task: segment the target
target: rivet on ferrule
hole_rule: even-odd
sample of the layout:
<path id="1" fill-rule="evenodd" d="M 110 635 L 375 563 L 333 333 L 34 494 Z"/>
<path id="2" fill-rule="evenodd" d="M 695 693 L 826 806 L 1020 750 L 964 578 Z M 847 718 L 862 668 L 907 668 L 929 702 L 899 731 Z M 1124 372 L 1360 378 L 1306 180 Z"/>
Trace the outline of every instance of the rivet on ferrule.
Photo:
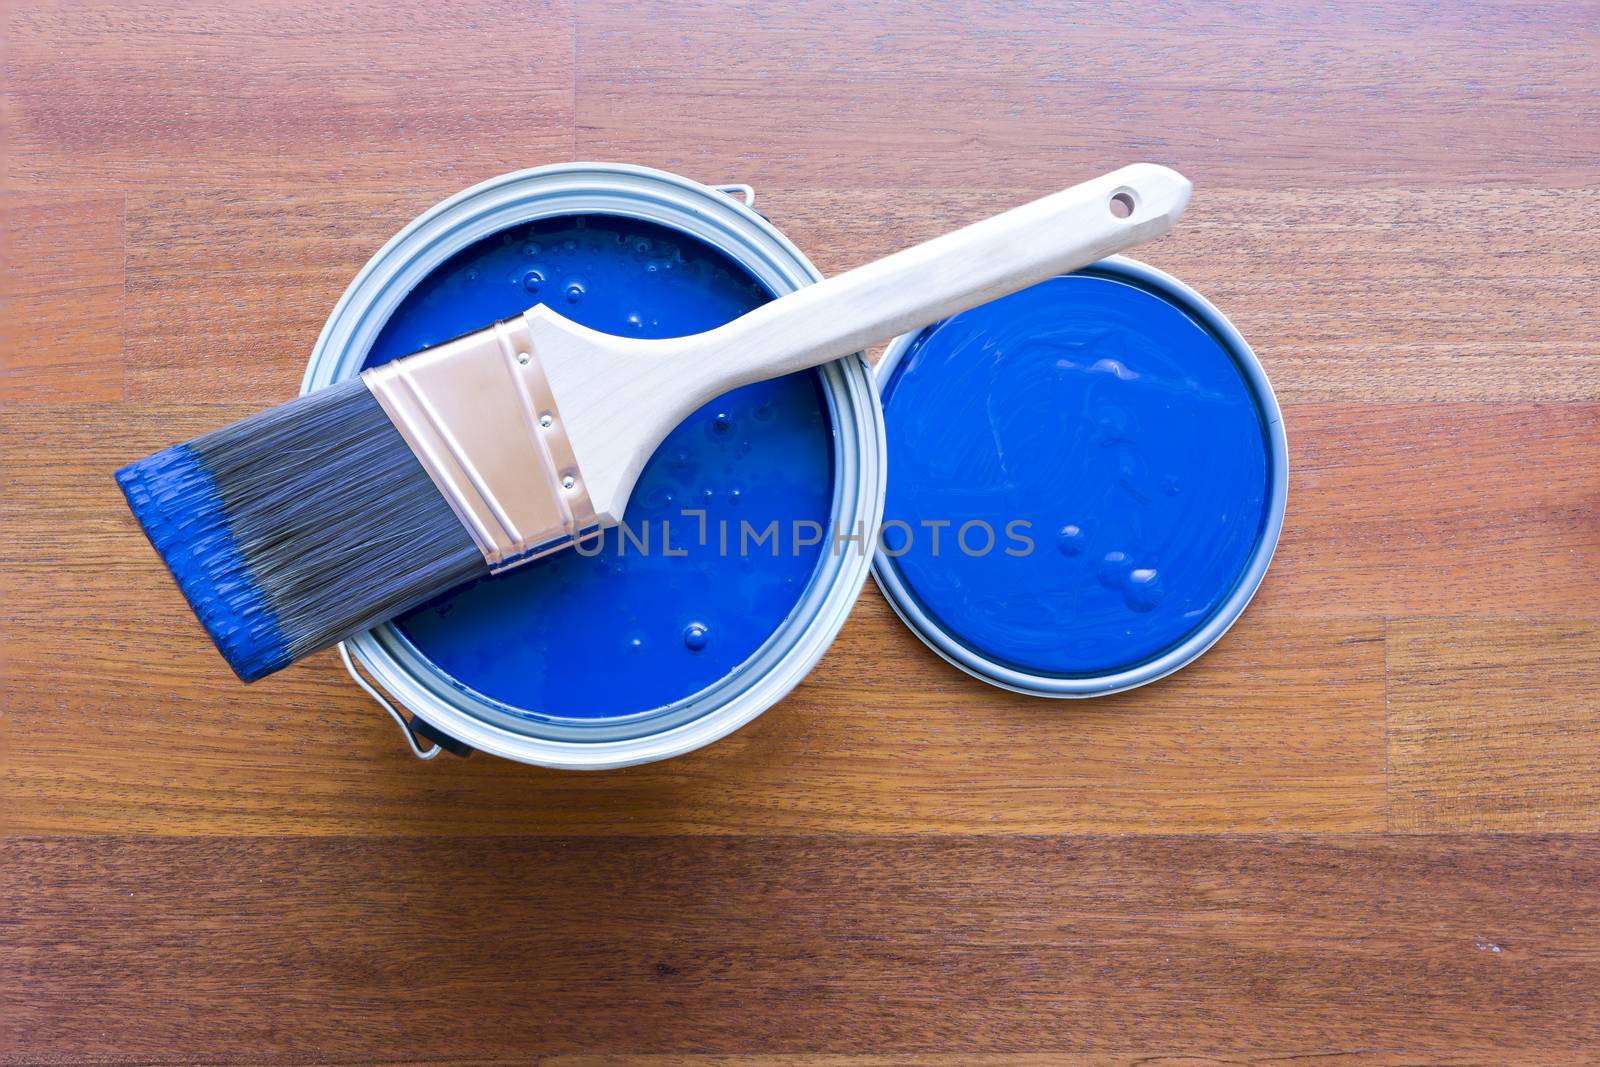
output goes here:
<path id="1" fill-rule="evenodd" d="M 576 461 L 548 383 L 535 353 L 531 332 L 523 315 L 363 373 L 362 378 L 473 539 L 494 573 L 556 550 L 597 527 L 597 516 L 576 472 Z"/>

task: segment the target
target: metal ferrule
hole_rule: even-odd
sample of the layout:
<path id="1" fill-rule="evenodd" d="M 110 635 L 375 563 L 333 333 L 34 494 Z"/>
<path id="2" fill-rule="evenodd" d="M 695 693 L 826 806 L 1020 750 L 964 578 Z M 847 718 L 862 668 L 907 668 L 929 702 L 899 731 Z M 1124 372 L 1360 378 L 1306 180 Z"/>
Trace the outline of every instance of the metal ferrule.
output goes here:
<path id="1" fill-rule="evenodd" d="M 476 543 L 493 573 L 546 554 L 600 527 L 548 384 L 533 347 L 532 334 L 523 315 L 362 373 L 361 377 Z"/>

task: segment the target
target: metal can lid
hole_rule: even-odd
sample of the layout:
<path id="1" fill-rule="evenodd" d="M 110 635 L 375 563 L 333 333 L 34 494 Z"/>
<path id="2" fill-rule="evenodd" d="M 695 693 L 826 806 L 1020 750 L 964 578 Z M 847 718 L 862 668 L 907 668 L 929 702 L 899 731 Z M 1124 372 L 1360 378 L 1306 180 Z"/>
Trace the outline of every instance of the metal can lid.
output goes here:
<path id="1" fill-rule="evenodd" d="M 1259 362 L 1237 330 L 1209 303 L 1175 278 L 1118 256 L 952 317 L 892 343 L 876 371 L 885 409 L 891 476 L 873 575 L 898 614 L 924 641 L 957 666 L 996 686 L 1040 696 L 1081 697 L 1121 691 L 1157 679 L 1189 663 L 1212 645 L 1242 612 L 1264 575 L 1281 531 L 1287 496 L 1287 447 L 1279 408 Z"/>

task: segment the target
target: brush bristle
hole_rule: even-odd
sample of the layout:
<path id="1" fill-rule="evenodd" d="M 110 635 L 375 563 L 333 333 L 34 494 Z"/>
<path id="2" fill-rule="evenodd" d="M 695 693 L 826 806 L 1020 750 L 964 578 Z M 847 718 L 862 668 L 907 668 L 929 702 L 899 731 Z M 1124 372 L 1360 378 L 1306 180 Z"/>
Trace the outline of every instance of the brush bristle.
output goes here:
<path id="1" fill-rule="evenodd" d="M 252 681 L 388 619 L 457 585 L 489 573 L 481 552 L 363 382 L 354 379 L 325 389 L 126 466 L 115 474 L 133 512 L 216 645 L 241 680 Z"/>

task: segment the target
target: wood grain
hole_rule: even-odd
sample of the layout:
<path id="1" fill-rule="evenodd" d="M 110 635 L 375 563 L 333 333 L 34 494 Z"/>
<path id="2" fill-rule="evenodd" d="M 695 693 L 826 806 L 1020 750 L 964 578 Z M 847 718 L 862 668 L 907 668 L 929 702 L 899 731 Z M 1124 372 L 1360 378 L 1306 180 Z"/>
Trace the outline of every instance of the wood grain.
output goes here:
<path id="1" fill-rule="evenodd" d="M 1253 187 L 1399 186 L 1520 183 L 1542 188 L 1591 188 L 1600 117 L 1591 103 L 1600 75 L 1592 56 L 1599 41 L 1592 3 L 1436 5 L 1420 0 L 1313 5 L 1000 3 L 979 8 L 959 1 L 723 6 L 714 1 L 578 6 L 577 151 L 586 158 L 647 158 L 705 180 L 748 181 L 765 188 L 839 185 L 841 157 L 853 188 L 976 187 L 1043 193 L 1065 176 L 1095 174 L 1106 160 L 1146 159 L 1174 166 L 1200 182 Z"/>
<path id="2" fill-rule="evenodd" d="M 1514 830 L 1530 827 L 1595 831 L 1600 826 L 1600 692 L 1593 680 L 1600 658 L 1600 625 L 1593 622 L 1476 618 L 1465 623 L 1428 619 L 1392 623 L 1388 639 L 1391 825 L 1398 830 Z"/>
<path id="3" fill-rule="evenodd" d="M 5 180 L 17 187 L 200 187 L 239 195 L 306 188 L 407 190 L 443 195 L 498 173 L 572 156 L 573 57 L 570 6 L 562 0 L 478 0 L 444 5 L 410 1 L 332 5 L 300 0 L 253 6 L 213 0 L 169 6 L 129 0 L 42 0 L 9 4 L 5 94 L 12 136 Z"/>
<path id="4" fill-rule="evenodd" d="M 885 1056 L 716 1057 L 712 1056 L 640 1056 L 608 1057 L 558 1055 L 541 1059 L 539 1067 L 737 1067 L 776 1067 L 791 1064 L 801 1067 L 1416 1067 L 1420 1062 L 1447 1067 L 1513 1067 L 1549 1064 L 1548 1054 L 1498 1049 L 1484 1056 L 1454 1055 L 1420 1058 L 1414 1053 L 1391 1053 L 1357 1050 L 1329 1053 L 1229 1053 L 1218 1056 L 1142 1051 L 1136 1052 L 1083 1054 L 1068 1052 L 1021 1054 L 909 1054 Z M 1563 1054 L 1563 1063 L 1581 1065 L 1596 1062 L 1579 1054 Z"/>
<path id="5" fill-rule="evenodd" d="M 1600 841 L 1593 836 L 1488 838 L 859 838 L 832 836 L 725 839 L 455 839 L 447 841 L 152 839 L 9 840 L 0 873 L 11 944 L 1 960 L 15 1030 L 61 1057 L 135 1061 L 162 1055 L 223 1061 L 509 1058 L 595 1050 L 722 1053 L 1118 1052 L 1178 1049 L 1223 1059 L 1350 1050 L 1414 1054 L 1416 1063 L 1455 1058 L 1581 1060 L 1600 1042 L 1600 902 L 1589 889 L 1600 876 Z"/>
<path id="6" fill-rule="evenodd" d="M 1487 4 L 974 3 L 399 2 L 11 0 L 0 18 L 0 974 L 0 1064 L 523 1063 L 557 1067 L 1173 1067 L 1599 1064 L 1600 750 L 1600 288 L 1600 14 L 1592 0 Z M 1042 704 L 982 687 L 927 652 L 869 587 L 837 643 L 794 695 L 730 739 L 668 764 L 579 777 L 489 759 L 413 761 L 394 727 L 326 656 L 247 689 L 226 674 L 120 503 L 109 473 L 122 463 L 293 394 L 327 311 L 375 248 L 438 198 L 505 170 L 577 158 L 620 159 L 758 187 L 758 206 L 830 274 L 1136 158 L 1176 165 L 1198 188 L 1180 230 L 1138 254 L 1212 298 L 1252 342 L 1285 405 L 1293 471 L 1288 525 L 1270 576 L 1242 621 L 1205 659 L 1158 685 L 1092 704 Z"/>
<path id="7" fill-rule="evenodd" d="M 415 765 L 394 724 L 348 682 L 330 653 L 242 691 L 179 605 L 158 565 L 142 560 L 110 574 L 124 595 L 114 603 L 76 571 L 4 566 L 14 620 L 0 740 L 10 750 L 0 798 L 15 832 L 194 834 L 637 834 L 1171 832 L 1382 829 L 1383 796 L 1382 665 L 1381 625 L 1349 619 L 1332 624 L 1248 619 L 1202 662 L 1167 684 L 1088 704 L 1044 704 L 979 686 L 937 659 L 901 626 L 873 590 L 866 595 L 839 640 L 801 688 L 763 718 L 711 747 L 667 763 L 596 774 L 551 773 L 485 757 Z M 138 679 L 137 713 L 128 710 L 129 679 Z M 160 602 L 169 609 L 152 624 L 148 605 Z"/>
<path id="8" fill-rule="evenodd" d="M 1451 1054 L 1422 1057 L 1413 1052 L 1386 1052 L 1356 1049 L 1325 1053 L 1232 1052 L 1216 1055 L 1141 1050 L 1117 1053 L 1042 1052 L 1038 1053 L 906 1053 L 895 1055 L 847 1055 L 811 1054 L 779 1056 L 731 1056 L 682 1054 L 602 1055 L 568 1054 L 540 1058 L 538 1067 L 1416 1067 L 1423 1063 L 1446 1067 L 1532 1067 L 1553 1062 L 1548 1052 L 1498 1049 L 1486 1054 Z M 1597 1059 L 1578 1053 L 1563 1053 L 1559 1062 L 1572 1065 L 1594 1064 Z"/>
<path id="9" fill-rule="evenodd" d="M 293 399 L 323 322 L 361 266 L 394 234 L 438 199 L 424 192 L 388 193 L 294 189 L 266 197 L 243 199 L 228 194 L 136 190 L 128 196 L 128 394 L 135 401 L 247 403 L 257 408 Z"/>
<path id="10" fill-rule="evenodd" d="M 124 392 L 123 336 L 124 265 L 123 222 L 124 199 L 120 193 L 0 192 L 0 216 L 4 221 L 4 240 L 0 240 L 0 402 L 100 402 L 121 400 Z"/>
<path id="11" fill-rule="evenodd" d="M 1594 618 L 1600 606 L 1600 465 L 1592 461 L 1600 447 L 1600 406 L 1590 405 L 1295 405 L 1284 411 L 1291 446 L 1291 483 L 1285 531 L 1271 572 L 1251 610 L 1315 615 L 1381 613 L 1388 616 L 1551 615 Z"/>

